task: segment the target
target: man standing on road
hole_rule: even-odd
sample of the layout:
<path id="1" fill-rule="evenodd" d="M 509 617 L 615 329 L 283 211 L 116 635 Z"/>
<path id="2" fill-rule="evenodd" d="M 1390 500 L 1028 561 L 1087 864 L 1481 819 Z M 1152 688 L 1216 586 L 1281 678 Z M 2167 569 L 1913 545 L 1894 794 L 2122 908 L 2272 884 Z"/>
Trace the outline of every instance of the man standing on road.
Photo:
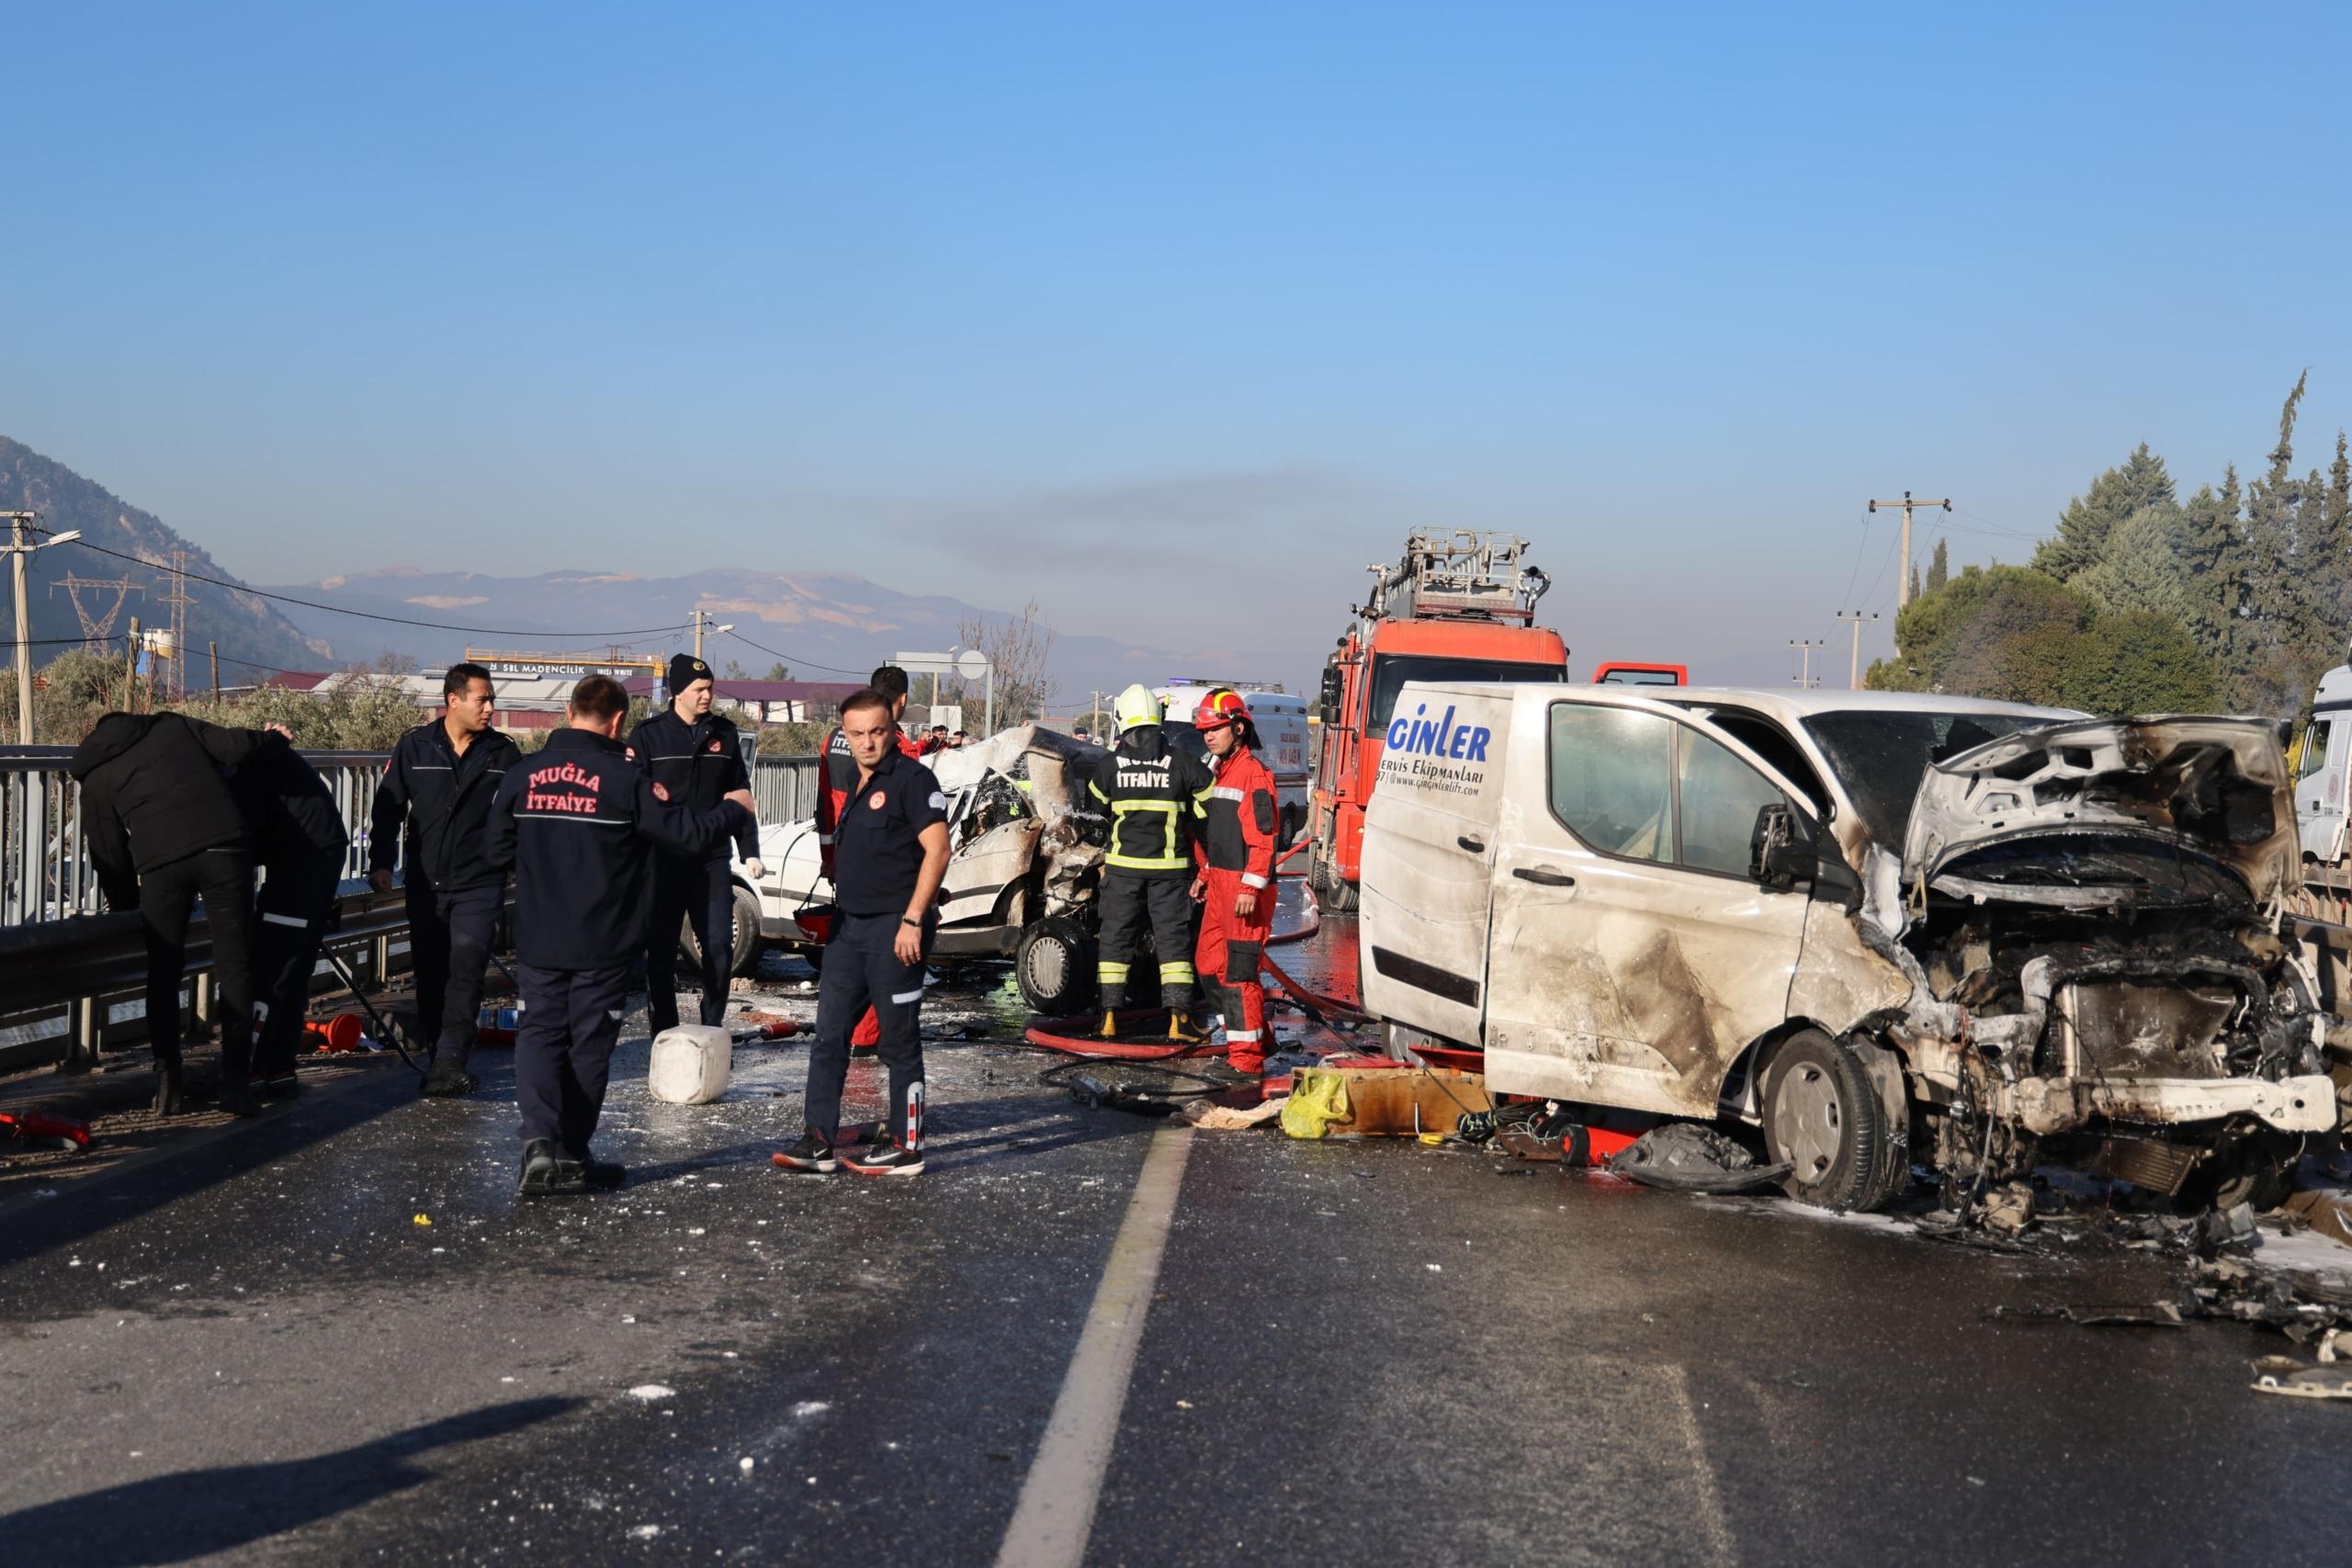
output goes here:
<path id="1" fill-rule="evenodd" d="M 1193 871 L 1192 821 L 1197 795 L 1212 783 L 1203 763 L 1165 745 L 1162 705 L 1148 688 L 1136 683 L 1119 694 L 1114 706 L 1119 739 L 1100 766 L 1089 790 L 1112 816 L 1111 836 L 1097 898 L 1100 914 L 1098 976 L 1104 1011 L 1101 1038 L 1117 1036 L 1116 1013 L 1125 1006 L 1131 964 L 1148 934 L 1157 964 L 1159 1001 L 1169 1013 L 1168 1040 L 1198 1044 L 1204 1037 L 1188 1018 L 1195 979 L 1190 885 Z"/>
<path id="2" fill-rule="evenodd" d="M 831 881 L 835 875 L 835 835 L 848 800 L 861 771 L 840 724 L 829 733 L 822 751 L 824 776 L 814 816 L 824 874 Z M 869 688 L 888 702 L 892 743 L 902 757 L 921 762 L 923 755 L 922 744 L 898 726 L 908 701 L 909 679 L 902 668 L 888 664 L 874 670 Z M 859 1055 L 871 1055 L 878 1045 L 880 1027 L 876 1012 L 870 1008 L 853 1031 L 852 1049 Z"/>
<path id="3" fill-rule="evenodd" d="M 674 982 L 683 919 L 692 919 L 701 959 L 699 1022 L 714 1027 L 724 1023 L 732 964 L 733 896 L 725 842 L 711 853 L 693 859 L 657 850 L 653 855 L 650 914 L 644 940 L 650 1032 L 657 1035 L 680 1021 Z M 680 807 L 703 811 L 752 786 L 737 727 L 729 718 L 711 712 L 716 685 L 709 667 L 697 657 L 679 653 L 668 664 L 669 707 L 638 724 L 627 742 L 637 762 Z M 734 842 L 755 881 L 763 874 L 754 822 L 743 825 Z"/>
<path id="4" fill-rule="evenodd" d="M 891 699 L 870 688 L 843 701 L 840 728 L 858 770 L 836 836 L 833 882 L 840 912 L 820 973 L 819 1005 L 805 1100 L 803 1137 L 773 1159 L 786 1169 L 829 1173 L 843 1163 L 861 1175 L 911 1176 L 922 1170 L 922 1127 L 925 1090 L 919 1019 L 929 950 L 936 927 L 936 897 L 949 857 L 944 799 L 932 773 L 899 750 Z M 836 1155 L 841 1101 L 854 1022 L 870 1010 L 877 1020 L 879 1053 L 889 1077 L 888 1129 L 858 1152 Z"/>
<path id="5" fill-rule="evenodd" d="M 591 1156 L 643 925 L 650 852 L 657 849 L 699 863 L 747 827 L 753 816 L 750 791 L 736 788 L 708 808 L 691 808 L 647 773 L 618 739 L 628 700 L 619 682 L 598 673 L 578 682 L 570 699 L 568 727 L 554 731 L 542 751 L 514 765 L 497 790 L 482 835 L 486 863 L 516 873 L 518 977 L 525 1005 L 514 1044 L 516 1086 L 524 1144 L 520 1194 L 531 1197 L 619 1187 L 627 1178 L 624 1167 Z"/>
<path id="6" fill-rule="evenodd" d="M 1202 830 L 1195 852 L 1200 866 L 1192 892 L 1205 907 L 1195 962 L 1203 984 L 1219 1002 L 1228 1047 L 1225 1066 L 1238 1077 L 1261 1076 L 1266 1045 L 1265 997 L 1260 976 L 1273 912 L 1272 879 L 1278 808 L 1274 778 L 1258 756 L 1259 737 L 1243 698 L 1230 688 L 1216 688 L 1202 700 L 1194 717 L 1216 771 L 1212 785 L 1200 798 Z"/>
<path id="7" fill-rule="evenodd" d="M 260 1110 L 251 1094 L 251 935 L 253 917 L 253 831 L 223 771 L 245 765 L 258 751 L 287 745 L 282 735 L 258 730 L 223 728 L 175 714 L 139 716 L 118 712 L 106 714 L 74 751 L 67 770 L 81 784 L 81 809 L 91 859 L 108 908 L 139 911 L 145 921 L 146 1021 L 158 1075 L 153 1107 L 159 1115 L 176 1115 L 185 1104 L 180 995 L 185 970 L 187 936 L 195 901 L 201 897 L 211 951 L 221 1052 L 220 1109 L 240 1116 Z"/>
<path id="8" fill-rule="evenodd" d="M 296 1051 L 320 948 L 345 868 L 350 839 L 340 808 L 322 775 L 290 746 L 263 746 L 238 769 L 236 782 L 260 845 L 258 859 L 266 877 L 256 900 L 253 991 L 254 1077 L 265 1096 L 284 1097 L 297 1092 Z"/>
<path id="9" fill-rule="evenodd" d="M 492 797 L 521 753 L 513 740 L 491 727 L 495 710 L 492 679 L 482 665 L 463 662 L 451 666 L 444 679 L 445 714 L 402 735 L 374 797 L 369 847 L 370 884 L 378 893 L 388 892 L 405 820 L 405 851 L 401 857 L 416 994 L 417 1027 L 432 1056 L 421 1090 L 427 1096 L 463 1096 L 477 1087 L 466 1066 L 476 1034 L 485 972 L 505 876 L 484 857 L 482 837 Z"/>

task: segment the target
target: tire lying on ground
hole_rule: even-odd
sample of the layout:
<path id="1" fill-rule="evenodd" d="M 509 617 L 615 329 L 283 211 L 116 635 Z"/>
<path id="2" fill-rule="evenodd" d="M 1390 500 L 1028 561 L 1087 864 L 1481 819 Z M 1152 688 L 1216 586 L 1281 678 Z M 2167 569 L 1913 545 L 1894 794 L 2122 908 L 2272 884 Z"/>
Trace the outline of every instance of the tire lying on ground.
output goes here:
<path id="1" fill-rule="evenodd" d="M 1907 1140 L 1893 1123 L 1876 1081 L 1856 1052 L 1880 1047 L 1843 1045 L 1815 1029 L 1791 1035 L 1772 1056 L 1766 1071 L 1761 1095 L 1767 1161 L 1789 1161 L 1795 1167 L 1782 1186 L 1793 1197 L 1811 1205 L 1842 1211 L 1867 1211 L 1883 1207 L 1909 1186 Z"/>
<path id="2" fill-rule="evenodd" d="M 1033 922 L 1023 931 L 1014 957 L 1014 976 L 1024 1000 L 1035 1014 L 1050 1018 L 1069 1017 L 1091 1010 L 1096 994 L 1096 948 L 1093 939 L 1077 922 L 1063 917 L 1047 917 Z"/>

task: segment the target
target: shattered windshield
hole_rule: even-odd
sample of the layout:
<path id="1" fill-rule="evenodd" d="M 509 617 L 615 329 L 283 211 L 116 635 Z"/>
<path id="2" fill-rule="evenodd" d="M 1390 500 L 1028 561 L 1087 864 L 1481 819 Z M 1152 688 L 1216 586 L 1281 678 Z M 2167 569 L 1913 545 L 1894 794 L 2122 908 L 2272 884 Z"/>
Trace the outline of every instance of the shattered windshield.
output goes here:
<path id="1" fill-rule="evenodd" d="M 2051 721 L 2040 716 L 1980 713 L 1911 713 L 1860 710 L 1821 714 L 1803 721 L 1844 787 L 1871 839 L 1891 852 L 1901 853 L 1914 801 L 1929 766 L 2018 731 Z"/>

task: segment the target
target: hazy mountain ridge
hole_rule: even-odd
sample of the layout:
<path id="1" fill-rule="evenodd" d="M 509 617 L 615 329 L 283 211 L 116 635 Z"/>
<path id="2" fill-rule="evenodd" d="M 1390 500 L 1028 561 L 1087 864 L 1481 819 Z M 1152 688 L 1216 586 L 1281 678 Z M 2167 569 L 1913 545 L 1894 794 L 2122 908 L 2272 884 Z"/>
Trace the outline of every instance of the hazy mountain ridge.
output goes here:
<path id="1" fill-rule="evenodd" d="M 167 564 L 161 570 L 66 545 L 35 551 L 28 570 L 28 614 L 37 665 L 55 657 L 81 639 L 83 628 L 68 591 L 58 584 L 68 576 L 98 581 L 127 579 L 144 592 L 128 595 L 110 629 L 117 649 L 135 615 L 144 628 L 168 626 L 169 562 L 174 549 L 187 551 L 186 570 L 200 576 L 241 582 L 199 544 L 88 479 L 10 438 L 0 436 L 0 510 L 38 512 L 40 527 L 53 534 L 79 530 L 86 541 L 107 549 Z M 326 643 L 308 638 L 265 600 L 205 582 L 189 582 L 187 629 L 190 651 L 188 684 L 209 682 L 204 660 L 207 642 L 217 641 L 224 660 L 223 682 L 247 682 L 257 671 L 230 660 L 281 668 L 315 669 L 329 661 Z M 83 605 L 101 615 L 114 600 L 113 590 L 82 589 Z"/>

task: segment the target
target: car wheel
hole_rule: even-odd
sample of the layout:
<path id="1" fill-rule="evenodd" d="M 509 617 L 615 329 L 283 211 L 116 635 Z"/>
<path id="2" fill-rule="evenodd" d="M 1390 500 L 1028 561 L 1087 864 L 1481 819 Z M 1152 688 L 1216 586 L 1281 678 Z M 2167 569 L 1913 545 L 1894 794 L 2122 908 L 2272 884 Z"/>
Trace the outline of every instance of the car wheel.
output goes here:
<path id="1" fill-rule="evenodd" d="M 748 888 L 737 884 L 733 888 L 732 908 L 733 921 L 730 973 L 737 977 L 750 976 L 757 968 L 763 946 L 760 932 L 760 907 L 757 897 Z"/>
<path id="2" fill-rule="evenodd" d="M 1038 1015 L 1057 1018 L 1072 1016 L 1090 1009 L 1096 992 L 1095 946 L 1091 938 L 1075 922 L 1058 916 L 1034 921 L 1023 932 L 1014 958 L 1015 981 L 1026 1003 Z"/>
<path id="3" fill-rule="evenodd" d="M 1840 1211 L 1867 1211 L 1883 1206 L 1907 1184 L 1907 1162 L 1871 1076 L 1851 1050 L 1813 1029 L 1790 1037 L 1773 1056 L 1768 1069 L 1762 1098 L 1767 1159 L 1793 1165 L 1782 1185 L 1791 1195 L 1808 1204 Z"/>

